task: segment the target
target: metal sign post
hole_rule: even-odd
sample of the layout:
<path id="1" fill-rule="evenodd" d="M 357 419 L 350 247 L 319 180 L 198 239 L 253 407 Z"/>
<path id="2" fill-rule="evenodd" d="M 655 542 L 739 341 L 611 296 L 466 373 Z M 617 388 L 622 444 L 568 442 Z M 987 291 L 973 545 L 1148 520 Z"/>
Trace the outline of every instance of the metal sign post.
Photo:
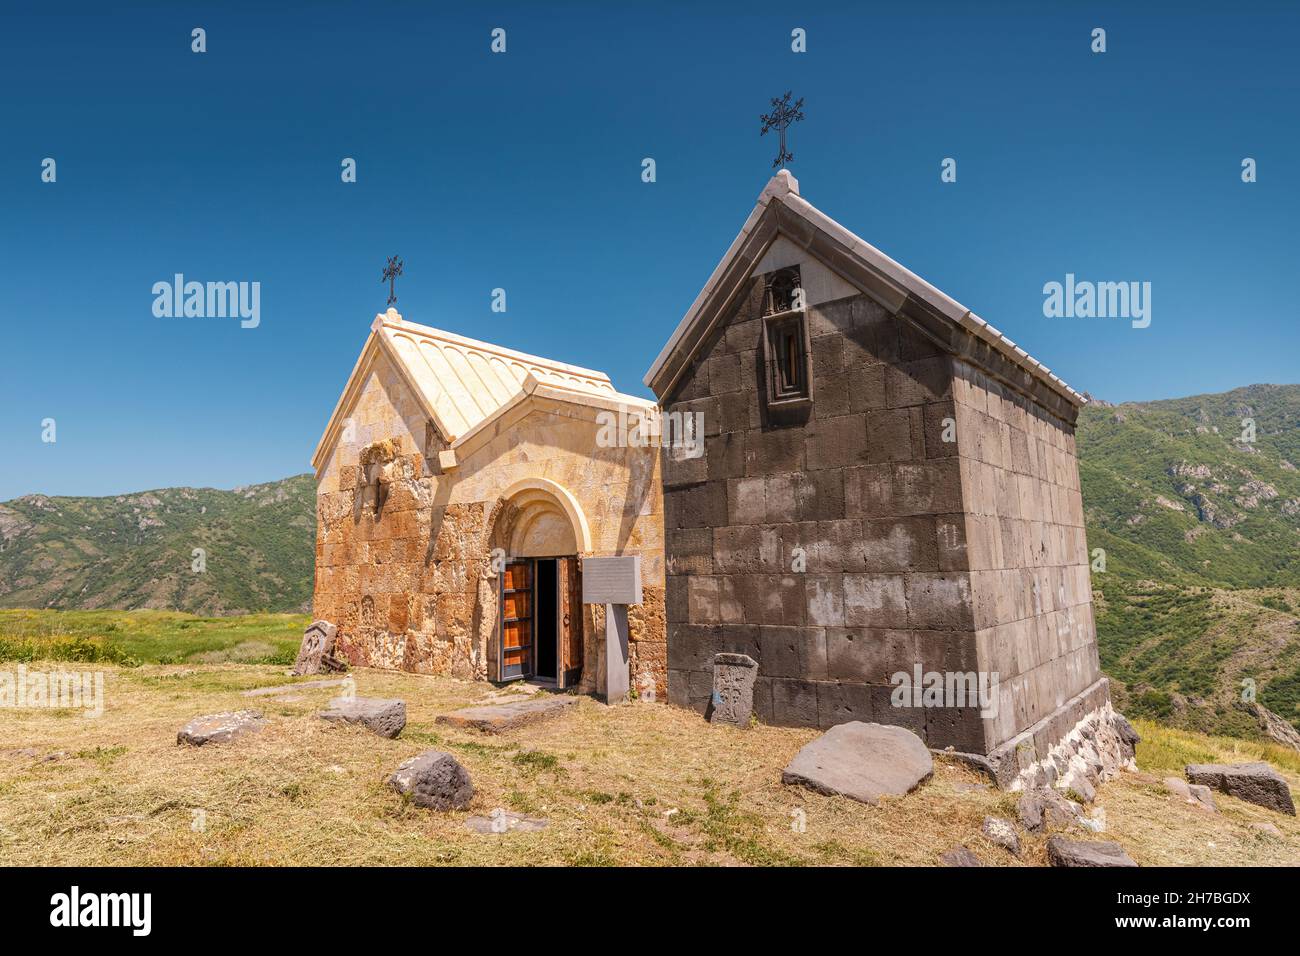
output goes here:
<path id="1" fill-rule="evenodd" d="M 627 701 L 630 687 L 630 670 L 628 604 L 641 604 L 643 600 L 640 569 L 640 555 L 629 556 L 587 557 L 582 560 L 583 603 L 605 605 L 605 639 L 606 701 L 609 705 Z"/>

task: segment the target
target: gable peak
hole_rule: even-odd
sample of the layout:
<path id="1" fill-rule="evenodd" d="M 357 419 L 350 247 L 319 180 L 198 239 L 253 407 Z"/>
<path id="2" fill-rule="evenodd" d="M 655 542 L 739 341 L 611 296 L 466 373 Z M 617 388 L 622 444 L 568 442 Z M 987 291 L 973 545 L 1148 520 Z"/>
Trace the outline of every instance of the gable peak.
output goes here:
<path id="1" fill-rule="evenodd" d="M 759 196 L 759 203 L 765 203 L 771 198 L 782 199 L 791 194 L 799 196 L 799 182 L 788 170 L 783 168 L 778 171 L 768 182 Z"/>

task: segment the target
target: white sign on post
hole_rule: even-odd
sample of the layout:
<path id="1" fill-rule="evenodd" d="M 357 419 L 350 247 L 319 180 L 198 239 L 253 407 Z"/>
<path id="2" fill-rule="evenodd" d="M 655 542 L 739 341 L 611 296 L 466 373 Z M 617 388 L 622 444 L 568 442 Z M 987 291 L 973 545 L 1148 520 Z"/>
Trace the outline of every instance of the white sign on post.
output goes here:
<path id="1" fill-rule="evenodd" d="M 588 557 L 582 560 L 583 603 L 605 605 L 606 638 L 606 701 L 609 705 L 627 700 L 630 686 L 628 604 L 641 604 L 643 600 L 639 555 L 626 556 Z"/>
<path id="2" fill-rule="evenodd" d="M 582 559 L 583 604 L 641 604 L 643 600 L 641 580 L 640 555 L 625 556 L 589 557 Z"/>

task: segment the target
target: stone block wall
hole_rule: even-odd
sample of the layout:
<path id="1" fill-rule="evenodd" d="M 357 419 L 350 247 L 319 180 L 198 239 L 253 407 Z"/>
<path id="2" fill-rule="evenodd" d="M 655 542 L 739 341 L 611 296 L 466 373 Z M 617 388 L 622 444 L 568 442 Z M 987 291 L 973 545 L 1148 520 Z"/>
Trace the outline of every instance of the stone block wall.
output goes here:
<path id="1" fill-rule="evenodd" d="M 852 719 L 906 725 L 933 746 L 984 755 L 1059 711 L 1097 682 L 1098 668 L 1072 425 L 938 345 L 862 293 L 808 306 L 813 400 L 803 420 L 775 420 L 767 414 L 761 338 L 762 278 L 754 277 L 743 300 L 704 344 L 663 403 L 665 412 L 702 413 L 706 453 L 695 460 L 664 450 L 669 700 L 705 713 L 712 697 L 712 655 L 722 651 L 748 654 L 760 663 L 754 703 L 761 720 L 781 725 L 827 727 Z M 892 675 L 921 672 L 998 675 L 996 707 L 895 707 Z"/>
<path id="2" fill-rule="evenodd" d="M 954 360 L 954 393 L 965 504 L 978 657 L 981 668 L 998 674 L 1001 695 L 997 715 L 986 728 L 988 750 L 1053 714 L 1101 678 L 1092 608 L 1088 558 L 1073 428 L 1021 394 L 962 361 Z"/>
<path id="3" fill-rule="evenodd" d="M 491 568 L 491 550 L 504 536 L 502 493 L 522 479 L 545 479 L 570 491 L 587 519 L 592 539 L 590 554 L 642 554 L 645 604 L 630 613 L 633 686 L 667 697 L 662 509 L 656 450 L 648 448 L 598 447 L 595 411 L 562 402 L 536 402 L 512 420 L 503 420 L 450 473 L 439 470 L 437 452 L 447 446 L 416 403 L 399 371 L 382 355 L 373 363 L 349 416 L 353 425 L 333 448 L 318 477 L 317 554 L 313 615 L 339 624 L 338 650 L 353 664 L 475 679 L 489 679 L 495 651 L 496 580 Z M 583 607 L 585 657 L 582 690 L 595 691 L 602 676 L 603 622 L 598 608 Z M 366 447 L 390 441 L 394 457 L 386 466 L 386 494 L 380 512 L 360 461 Z"/>
<path id="4" fill-rule="evenodd" d="M 702 412 L 706 454 L 691 461 L 666 450 L 663 456 L 668 602 L 669 695 L 672 702 L 705 711 L 711 696 L 711 657 L 720 650 L 748 654 L 760 663 L 754 701 L 760 720 L 783 725 L 826 727 L 852 719 L 907 724 L 935 745 L 974 746 L 983 740 L 978 713 L 894 708 L 890 675 L 920 662 L 926 670 L 975 670 L 975 615 L 967 561 L 960 464 L 955 443 L 943 441 L 943 420 L 955 416 L 951 360 L 911 327 L 893 318 L 862 294 L 808 307 L 814 401 L 805 421 L 779 425 L 768 420 L 763 401 L 761 278 L 753 278 L 745 301 L 712 337 L 664 403 L 665 412 Z"/>

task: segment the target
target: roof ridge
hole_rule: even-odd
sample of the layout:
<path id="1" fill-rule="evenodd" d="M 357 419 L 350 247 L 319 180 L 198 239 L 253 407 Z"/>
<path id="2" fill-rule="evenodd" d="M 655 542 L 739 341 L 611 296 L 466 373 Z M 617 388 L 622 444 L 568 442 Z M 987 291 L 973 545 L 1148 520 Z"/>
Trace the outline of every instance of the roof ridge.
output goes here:
<path id="1" fill-rule="evenodd" d="M 390 308 L 387 313 L 376 316 L 374 327 L 381 326 L 392 329 L 413 332 L 427 337 L 526 362 L 550 367 L 572 374 L 589 377 L 607 383 L 611 382 L 607 373 L 538 355 L 442 329 L 407 320 L 394 310 Z"/>

